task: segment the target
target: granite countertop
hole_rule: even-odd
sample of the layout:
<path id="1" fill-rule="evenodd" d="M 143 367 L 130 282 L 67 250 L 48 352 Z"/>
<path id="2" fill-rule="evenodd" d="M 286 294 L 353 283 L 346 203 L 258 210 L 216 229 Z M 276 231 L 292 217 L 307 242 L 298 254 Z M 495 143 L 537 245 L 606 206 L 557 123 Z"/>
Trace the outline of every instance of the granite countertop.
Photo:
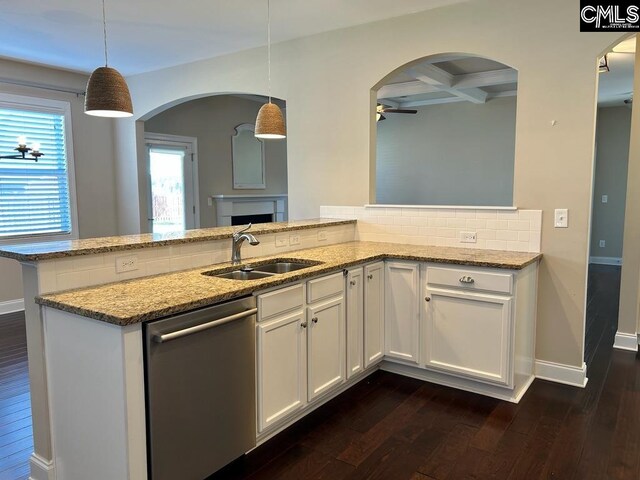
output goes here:
<path id="1" fill-rule="evenodd" d="M 160 234 L 142 234 L 84 239 L 22 244 L 6 245 L 0 246 L 0 257 L 11 258 L 20 261 L 29 262 L 74 256 L 95 254 L 111 252 L 215 240 L 230 238 L 232 234 L 239 226 L 227 226 L 183 231 Z M 355 224 L 357 220 L 323 219 L 311 219 L 300 221 L 263 223 L 252 225 L 251 234 L 265 234 L 322 227 L 328 227 L 349 224 Z"/>
<path id="2" fill-rule="evenodd" d="M 255 280 L 228 280 L 201 274 L 211 270 L 229 271 L 239 268 L 227 263 L 167 274 L 36 297 L 39 304 L 121 326 L 147 321 L 203 307 L 287 283 L 338 270 L 366 262 L 387 258 L 518 270 L 540 259 L 542 254 L 457 248 L 453 247 L 419 246 L 369 242 L 349 242 L 327 246 L 290 252 L 284 255 L 256 258 L 246 261 L 244 265 L 256 265 L 277 259 L 287 260 L 296 259 L 322 263 L 305 269 Z"/>

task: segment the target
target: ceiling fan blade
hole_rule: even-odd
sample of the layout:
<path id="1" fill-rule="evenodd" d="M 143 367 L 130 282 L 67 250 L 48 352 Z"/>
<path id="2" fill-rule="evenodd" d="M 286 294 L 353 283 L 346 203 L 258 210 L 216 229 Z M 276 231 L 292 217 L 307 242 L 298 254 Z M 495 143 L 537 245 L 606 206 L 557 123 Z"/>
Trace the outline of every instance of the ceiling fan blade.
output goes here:
<path id="1" fill-rule="evenodd" d="M 387 113 L 395 113 L 412 114 L 416 114 L 418 110 L 407 109 L 403 109 L 385 108 L 387 109 L 382 109 L 382 112 Z"/>

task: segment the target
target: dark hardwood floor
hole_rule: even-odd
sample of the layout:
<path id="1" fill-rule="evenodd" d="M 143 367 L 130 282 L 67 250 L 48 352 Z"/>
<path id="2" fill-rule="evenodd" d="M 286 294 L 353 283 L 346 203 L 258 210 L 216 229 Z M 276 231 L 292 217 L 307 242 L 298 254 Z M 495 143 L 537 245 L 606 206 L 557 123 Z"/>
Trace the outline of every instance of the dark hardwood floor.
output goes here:
<path id="1" fill-rule="evenodd" d="M 595 267 L 590 278 L 590 300 L 587 333 L 589 382 L 585 389 L 536 380 L 518 405 L 382 372 L 377 372 L 244 457 L 212 476 L 209 480 L 326 479 L 434 480 L 489 479 L 527 480 L 540 479 L 580 480 L 593 479 L 640 479 L 640 363 L 633 352 L 612 350 L 616 327 L 620 267 Z"/>
<path id="2" fill-rule="evenodd" d="M 10 480 L 27 479 L 29 475 L 29 458 L 33 450 L 32 428 L 26 343 L 25 321 L 23 312 L 0 316 L 0 480 Z"/>
<path id="3" fill-rule="evenodd" d="M 590 274 L 587 331 L 588 386 L 582 389 L 536 380 L 521 402 L 516 405 L 383 372 L 377 372 L 249 454 L 216 474 L 209 480 L 238 479 L 328 479 L 433 480 L 458 479 L 640 479 L 640 364 L 634 353 L 612 350 L 618 304 L 620 268 L 595 266 Z M 28 479 L 28 461 L 32 445 L 24 318 L 21 313 L 0 317 L 0 480 Z"/>

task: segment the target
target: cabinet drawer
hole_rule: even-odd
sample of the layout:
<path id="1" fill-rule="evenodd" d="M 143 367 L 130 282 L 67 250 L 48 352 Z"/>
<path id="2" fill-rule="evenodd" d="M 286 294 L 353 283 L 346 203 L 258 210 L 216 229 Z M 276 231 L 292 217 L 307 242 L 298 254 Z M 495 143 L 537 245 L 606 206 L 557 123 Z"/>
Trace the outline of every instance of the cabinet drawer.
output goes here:
<path id="1" fill-rule="evenodd" d="M 427 284 L 463 288 L 469 290 L 479 290 L 503 293 L 508 294 L 512 294 L 513 276 L 509 273 L 504 273 L 486 272 L 473 269 L 434 267 L 427 267 Z"/>
<path id="2" fill-rule="evenodd" d="M 302 284 L 298 284 L 293 286 L 281 289 L 265 294 L 259 295 L 257 303 L 258 309 L 258 322 L 283 313 L 302 308 L 304 303 L 304 293 Z"/>
<path id="3" fill-rule="evenodd" d="M 326 298 L 340 294 L 343 294 L 344 288 L 344 277 L 342 272 L 320 278 L 307 282 L 307 295 L 308 303 L 312 303 Z"/>

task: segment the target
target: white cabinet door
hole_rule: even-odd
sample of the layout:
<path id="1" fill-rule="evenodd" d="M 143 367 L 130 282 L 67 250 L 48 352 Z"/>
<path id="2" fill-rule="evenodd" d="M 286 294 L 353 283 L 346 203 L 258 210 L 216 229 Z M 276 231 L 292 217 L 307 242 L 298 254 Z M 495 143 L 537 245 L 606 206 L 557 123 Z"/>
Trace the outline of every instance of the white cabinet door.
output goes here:
<path id="1" fill-rule="evenodd" d="M 386 291 L 385 300 L 385 352 L 387 356 L 410 362 L 418 362 L 419 330 L 419 312 L 420 308 L 419 295 L 419 264 L 412 262 L 387 262 L 385 274 Z"/>
<path id="2" fill-rule="evenodd" d="M 424 333 L 425 359 L 426 366 L 488 382 L 512 386 L 511 349 L 512 298 L 495 295 L 440 289 L 426 289 L 426 329 Z"/>
<path id="3" fill-rule="evenodd" d="M 344 305 L 344 297 L 338 297 L 333 300 L 309 306 L 307 310 L 308 332 L 308 400 L 311 401 L 345 380 L 346 353 L 345 336 Z"/>
<path id="4" fill-rule="evenodd" d="M 363 363 L 364 331 L 364 306 L 363 267 L 348 270 L 346 280 L 345 298 L 346 306 L 346 322 L 347 330 L 346 334 L 347 350 L 347 369 L 346 373 L 348 378 L 364 369 Z"/>
<path id="5" fill-rule="evenodd" d="M 257 325 L 257 384 L 258 406 L 258 431 L 261 432 L 285 417 L 301 408 L 306 402 L 306 334 L 307 324 L 304 318 L 304 314 L 302 310 Z"/>
<path id="6" fill-rule="evenodd" d="M 385 291 L 384 262 L 378 262 L 374 264 L 367 265 L 364 270 L 364 367 L 366 368 L 375 363 L 381 360 L 384 354 L 384 303 Z"/>

